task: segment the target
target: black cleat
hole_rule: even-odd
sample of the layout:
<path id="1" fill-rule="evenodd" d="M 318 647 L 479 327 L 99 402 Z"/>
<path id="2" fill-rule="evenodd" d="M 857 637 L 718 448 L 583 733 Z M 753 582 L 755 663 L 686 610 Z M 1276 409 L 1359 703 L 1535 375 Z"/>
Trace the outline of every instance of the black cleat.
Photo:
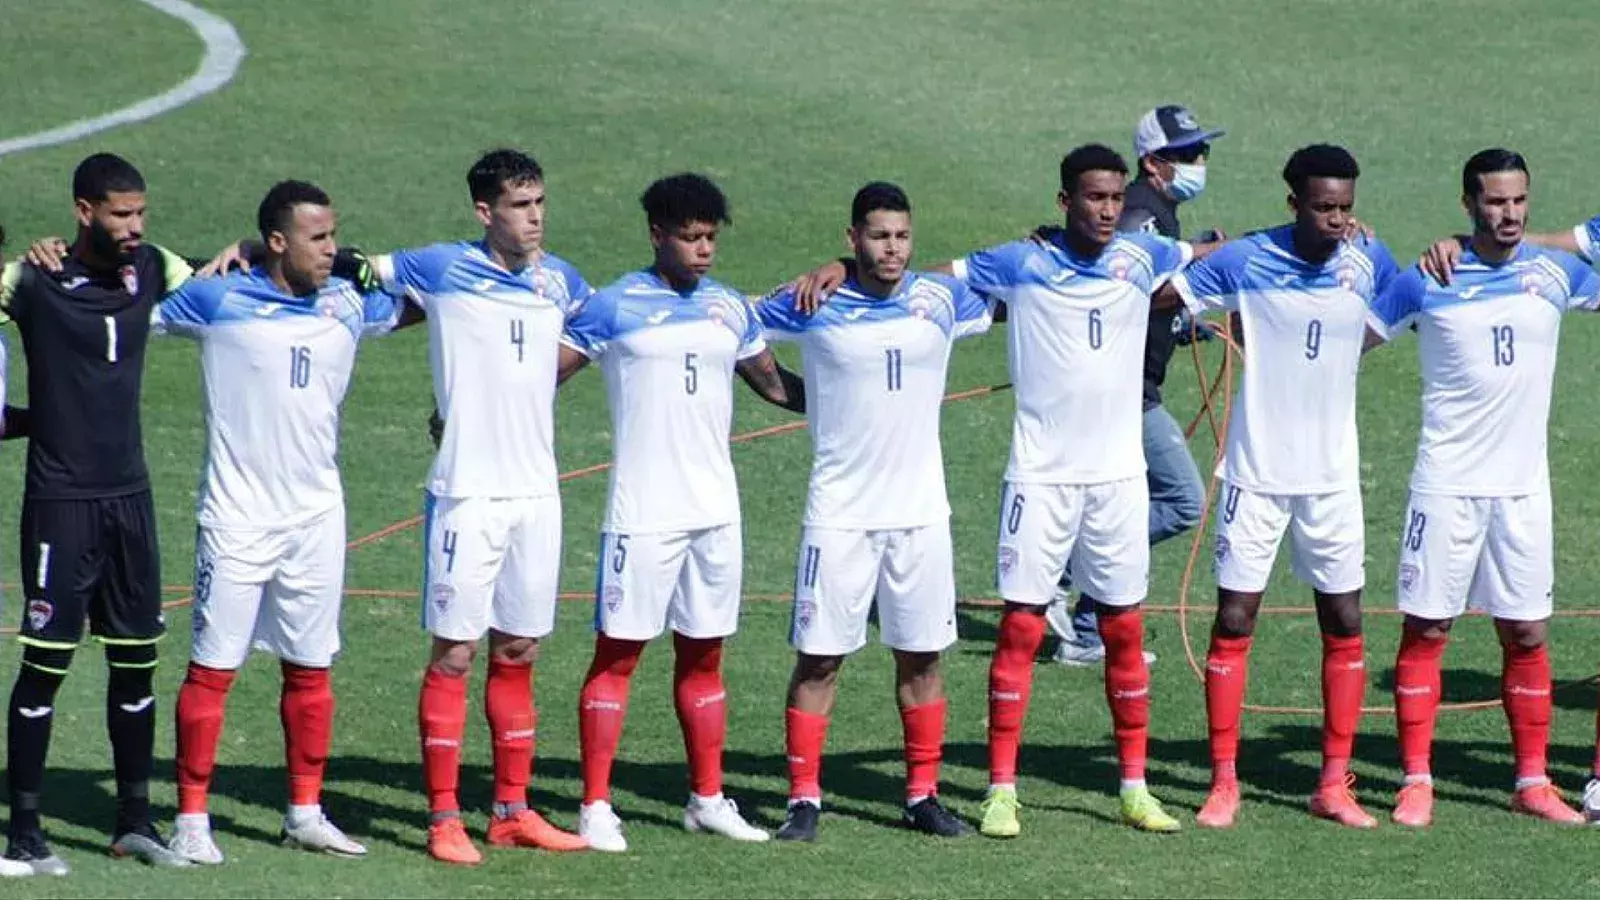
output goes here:
<path id="1" fill-rule="evenodd" d="M 0 877 L 63 876 L 70 874 L 70 869 L 64 861 L 53 853 L 46 843 L 42 834 L 37 832 L 12 838 L 4 855 L 0 860 Z"/>
<path id="2" fill-rule="evenodd" d="M 971 828 L 958 817 L 940 805 L 936 796 L 930 796 L 907 808 L 904 813 L 905 824 L 909 827 L 927 834 L 951 838 L 962 837 L 971 834 Z"/>
<path id="3" fill-rule="evenodd" d="M 792 804 L 788 808 L 785 821 L 776 834 L 776 839 L 782 841 L 794 841 L 813 842 L 816 838 L 820 809 L 816 804 L 808 801 L 803 801 Z"/>

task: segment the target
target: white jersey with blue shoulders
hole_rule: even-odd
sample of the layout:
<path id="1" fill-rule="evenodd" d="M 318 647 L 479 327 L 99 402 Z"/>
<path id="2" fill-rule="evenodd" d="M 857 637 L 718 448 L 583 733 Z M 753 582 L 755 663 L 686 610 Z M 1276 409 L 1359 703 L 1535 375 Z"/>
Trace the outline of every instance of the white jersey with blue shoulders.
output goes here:
<path id="1" fill-rule="evenodd" d="M 1193 258 L 1189 244 L 1146 233 L 1121 233 L 1094 257 L 1080 257 L 1059 241 L 1045 246 L 1022 240 L 973 253 L 953 263 L 956 276 L 981 293 L 1007 305 L 1009 365 L 1016 401 L 1010 458 L 1005 478 L 1012 483 L 1095 484 L 1137 477 L 1145 472 L 1142 436 L 1142 371 L 1151 295 Z"/>
<path id="2" fill-rule="evenodd" d="M 859 530 L 915 528 L 945 522 L 950 514 L 940 445 L 940 416 L 952 342 L 986 332 L 992 320 L 989 302 L 957 279 L 935 274 L 907 273 L 888 298 L 868 294 L 854 280 L 844 283 L 814 315 L 806 316 L 795 311 L 793 289 L 781 290 L 755 306 L 770 341 L 795 341 L 802 350 L 807 411 L 814 452 L 804 526 Z"/>
<path id="3" fill-rule="evenodd" d="M 283 291 L 262 268 L 217 278 L 189 280 L 154 307 L 151 324 L 155 331 L 194 339 L 199 343 L 207 438 L 198 502 L 198 523 L 205 527 L 252 530 L 294 527 L 319 519 L 344 503 L 338 459 L 340 411 L 352 374 L 359 339 L 389 332 L 398 321 L 399 303 L 384 291 L 361 294 L 352 283 L 335 277 L 314 294 L 299 297 Z"/>
<path id="4" fill-rule="evenodd" d="M 1322 264 L 1309 263 L 1295 254 L 1292 225 L 1283 225 L 1233 240 L 1174 279 L 1174 286 L 1194 314 L 1217 309 L 1238 312 L 1243 328 L 1246 362 L 1226 440 L 1223 470 L 1228 481 L 1253 492 L 1282 495 L 1325 494 L 1359 487 L 1359 444 L 1356 420 L 1357 378 L 1372 302 L 1399 271 L 1389 251 L 1379 240 L 1362 238 L 1342 243 Z"/>
<path id="5" fill-rule="evenodd" d="M 598 362 L 604 376 L 613 423 L 613 463 L 604 529 L 623 534 L 686 531 L 737 523 L 740 519 L 737 485 L 729 444 L 733 408 L 732 380 L 736 363 L 760 354 L 766 347 L 760 326 L 744 295 L 704 277 L 687 293 L 677 292 L 648 269 L 628 274 L 582 303 L 568 321 L 562 343 Z"/>
<path id="6" fill-rule="evenodd" d="M 1509 261 L 1489 264 L 1469 248 L 1460 260 L 1447 287 L 1439 284 L 1414 267 L 1395 280 L 1376 302 L 1374 330 L 1389 338 L 1416 326 L 1422 374 L 1422 428 L 1410 488 L 1419 493 L 1474 497 L 1524 496 L 1548 490 L 1548 424 L 1562 315 L 1569 310 L 1600 308 L 1600 276 L 1572 255 L 1523 243 Z"/>
<path id="7" fill-rule="evenodd" d="M 429 348 L 436 404 L 445 423 L 439 450 L 428 478 L 428 491 L 436 497 L 523 498 L 558 495 L 558 474 L 554 450 L 554 413 L 560 338 L 568 313 L 593 292 L 574 266 L 549 253 L 513 272 L 491 260 L 482 242 L 453 242 L 373 257 L 374 269 L 387 291 L 408 297 L 426 312 L 430 337 Z"/>

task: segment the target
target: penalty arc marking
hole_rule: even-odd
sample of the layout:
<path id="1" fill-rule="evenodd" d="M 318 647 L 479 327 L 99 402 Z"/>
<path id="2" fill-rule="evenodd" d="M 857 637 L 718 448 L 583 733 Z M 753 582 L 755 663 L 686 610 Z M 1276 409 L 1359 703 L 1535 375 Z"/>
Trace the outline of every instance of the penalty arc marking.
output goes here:
<path id="1" fill-rule="evenodd" d="M 205 45 L 204 55 L 197 69 L 189 78 L 167 91 L 104 115 L 83 119 L 44 131 L 0 141 L 0 158 L 17 153 L 69 143 L 100 132 L 124 125 L 142 123 L 190 103 L 222 88 L 234 78 L 247 51 L 235 28 L 225 19 L 183 0 L 138 0 L 149 7 L 183 21 L 198 35 Z"/>

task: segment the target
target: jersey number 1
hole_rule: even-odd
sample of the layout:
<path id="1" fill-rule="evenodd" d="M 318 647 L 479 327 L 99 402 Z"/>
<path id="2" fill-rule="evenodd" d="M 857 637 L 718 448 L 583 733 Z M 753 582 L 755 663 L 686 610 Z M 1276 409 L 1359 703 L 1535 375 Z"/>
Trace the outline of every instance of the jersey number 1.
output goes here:
<path id="1" fill-rule="evenodd" d="M 109 363 L 118 363 L 118 339 L 115 320 L 113 316 L 104 316 L 107 335 L 107 341 L 106 358 Z"/>

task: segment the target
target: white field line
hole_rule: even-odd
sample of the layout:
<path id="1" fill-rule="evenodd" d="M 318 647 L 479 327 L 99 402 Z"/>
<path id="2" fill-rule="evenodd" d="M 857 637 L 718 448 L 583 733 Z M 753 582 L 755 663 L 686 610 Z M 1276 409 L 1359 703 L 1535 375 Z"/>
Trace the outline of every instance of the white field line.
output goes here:
<path id="1" fill-rule="evenodd" d="M 146 5 L 183 21 L 193 29 L 205 44 L 205 54 L 194 74 L 170 90 L 105 115 L 80 120 L 49 130 L 0 141 L 0 157 L 21 152 L 68 143 L 119 126 L 144 122 L 194 101 L 225 86 L 235 75 L 247 51 L 235 29 L 227 20 L 183 0 L 138 0 Z"/>

